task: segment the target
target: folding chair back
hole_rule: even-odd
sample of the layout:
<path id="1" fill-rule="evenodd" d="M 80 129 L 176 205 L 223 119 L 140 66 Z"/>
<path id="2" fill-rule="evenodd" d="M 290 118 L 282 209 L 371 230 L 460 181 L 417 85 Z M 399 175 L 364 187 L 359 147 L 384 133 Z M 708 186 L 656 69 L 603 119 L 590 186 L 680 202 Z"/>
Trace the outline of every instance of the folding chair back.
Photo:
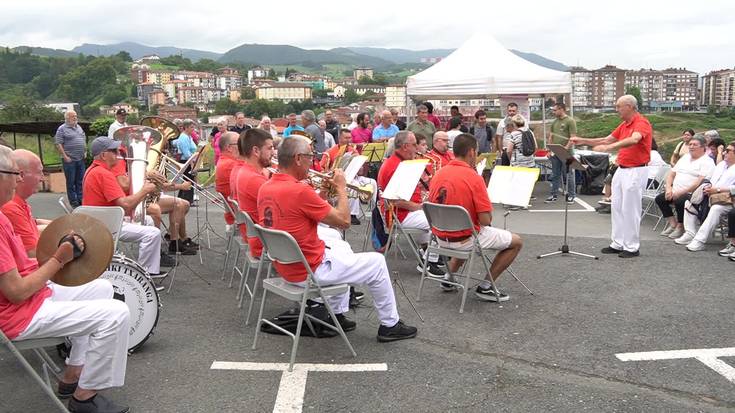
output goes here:
<path id="1" fill-rule="evenodd" d="M 427 202 L 423 202 L 423 209 L 430 226 L 440 231 L 447 232 L 452 232 L 468 230 L 474 230 L 474 226 L 467 211 L 463 207 L 456 205 L 446 205 Z"/>
<path id="2" fill-rule="evenodd" d="M 124 216 L 124 209 L 118 206 L 112 207 L 86 206 L 78 206 L 72 213 L 79 213 L 88 215 L 101 221 L 108 229 L 112 235 L 114 242 L 114 251 L 117 251 L 117 247 Z"/>
<path id="3" fill-rule="evenodd" d="M 303 263 L 306 268 L 310 268 L 308 263 L 296 241 L 291 235 L 284 231 L 268 229 L 254 223 L 254 228 L 259 234 L 265 248 L 269 259 L 277 262 L 283 264 Z"/>

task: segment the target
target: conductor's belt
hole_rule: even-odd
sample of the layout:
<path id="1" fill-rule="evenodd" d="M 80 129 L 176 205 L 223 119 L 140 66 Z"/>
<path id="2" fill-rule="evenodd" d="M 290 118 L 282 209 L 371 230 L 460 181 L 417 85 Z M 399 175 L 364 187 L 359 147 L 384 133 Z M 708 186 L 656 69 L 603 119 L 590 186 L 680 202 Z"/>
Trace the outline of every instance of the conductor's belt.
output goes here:
<path id="1" fill-rule="evenodd" d="M 649 166 L 646 164 L 638 164 L 640 165 L 635 165 L 629 166 L 619 165 L 619 168 L 625 169 L 632 168 L 644 167 Z"/>

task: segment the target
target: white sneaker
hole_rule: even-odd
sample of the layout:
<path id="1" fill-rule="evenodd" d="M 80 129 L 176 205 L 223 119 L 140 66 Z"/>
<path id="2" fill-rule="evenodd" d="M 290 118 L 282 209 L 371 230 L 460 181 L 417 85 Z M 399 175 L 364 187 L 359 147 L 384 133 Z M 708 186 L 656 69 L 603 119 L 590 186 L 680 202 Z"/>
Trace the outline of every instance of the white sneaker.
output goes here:
<path id="1" fill-rule="evenodd" d="M 692 240 L 686 247 L 688 251 L 694 252 L 699 251 L 701 251 L 705 249 L 705 244 L 700 241 L 696 240 Z"/>
<path id="2" fill-rule="evenodd" d="M 673 232 L 675 228 L 668 225 L 670 224 L 667 223 L 664 229 L 660 234 L 662 236 L 668 236 Z"/>
<path id="3" fill-rule="evenodd" d="M 682 236 L 674 240 L 675 243 L 681 245 L 686 245 L 690 243 L 694 238 L 694 235 L 689 232 L 685 232 Z"/>
<path id="4" fill-rule="evenodd" d="M 672 239 L 676 239 L 684 235 L 684 231 L 683 227 L 676 227 L 668 236 L 668 238 Z"/>
<path id="5" fill-rule="evenodd" d="M 727 246 L 718 252 L 719 255 L 725 257 L 729 256 L 734 253 L 735 253 L 735 245 L 733 245 L 730 241 Z"/>

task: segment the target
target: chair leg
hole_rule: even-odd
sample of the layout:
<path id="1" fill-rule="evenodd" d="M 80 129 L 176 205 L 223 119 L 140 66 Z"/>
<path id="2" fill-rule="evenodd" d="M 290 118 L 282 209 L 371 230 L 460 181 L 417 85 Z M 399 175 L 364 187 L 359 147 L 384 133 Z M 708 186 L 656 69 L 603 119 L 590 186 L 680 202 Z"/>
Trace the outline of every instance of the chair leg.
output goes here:
<path id="1" fill-rule="evenodd" d="M 256 350 L 258 338 L 262 323 L 264 309 L 266 298 L 267 291 L 268 290 L 264 289 L 261 303 L 259 312 L 258 321 L 256 325 L 254 338 L 252 348 L 252 350 Z"/>
<path id="2" fill-rule="evenodd" d="M 289 368 L 289 372 L 293 372 L 293 366 L 295 362 L 300 336 L 306 309 L 306 303 L 308 295 L 309 290 L 309 286 L 307 285 L 304 290 L 300 306 L 299 313 L 295 335 L 293 338 L 292 350 L 291 352 Z M 329 309 L 328 303 L 325 302 L 325 304 Z M 332 319 L 335 321 L 337 319 Z"/>
<path id="3" fill-rule="evenodd" d="M 230 282 L 229 280 L 228 288 L 231 288 L 233 282 L 235 271 L 238 270 L 237 266 L 238 264 L 241 252 L 241 248 L 239 245 L 235 254 L 234 264 L 231 273 Z"/>
<path id="4" fill-rule="evenodd" d="M 321 290 L 320 288 L 320 295 L 330 315 L 331 319 L 334 323 L 334 324 L 343 340 L 349 349 L 353 357 L 356 357 L 356 353 L 353 348 L 340 324 L 337 320 L 336 315 L 335 315 L 331 306 Z"/>
<path id="5" fill-rule="evenodd" d="M 225 254 L 225 258 L 223 264 L 221 272 L 222 272 L 222 278 L 220 279 L 224 280 L 225 278 L 225 273 L 227 266 L 227 265 L 231 251 L 231 246 L 233 238 L 234 230 L 231 229 L 228 238 L 226 246 Z"/>
<path id="6" fill-rule="evenodd" d="M 463 268 L 462 271 L 465 277 L 463 285 L 464 285 L 463 290 L 460 307 L 459 313 L 463 314 L 464 309 L 468 293 L 470 281 L 472 277 L 472 272 L 471 272 L 474 256 L 474 254 L 470 254 L 470 256 Z"/>
<path id="7" fill-rule="evenodd" d="M 260 284 L 263 263 L 265 259 L 261 257 L 252 291 L 251 298 L 248 309 L 248 312 L 246 316 L 245 325 L 247 326 L 249 323 L 250 317 L 253 307 L 256 296 L 258 284 Z M 266 278 L 270 277 L 270 272 L 272 268 L 270 261 L 267 266 L 269 266 L 266 274 Z M 241 299 L 242 302 L 242 296 Z"/>
<path id="8" fill-rule="evenodd" d="M 422 264 L 422 273 L 419 285 L 419 287 L 417 295 L 417 303 L 421 298 L 421 294 L 425 279 L 427 276 L 428 256 L 428 254 Z"/>
<path id="9" fill-rule="evenodd" d="M 244 271 L 241 275 L 236 298 L 239 301 L 241 297 L 241 294 L 244 294 L 243 288 L 247 285 L 247 280 L 248 280 L 251 267 L 250 261 L 246 253 L 244 258 L 245 260 L 245 266 Z"/>

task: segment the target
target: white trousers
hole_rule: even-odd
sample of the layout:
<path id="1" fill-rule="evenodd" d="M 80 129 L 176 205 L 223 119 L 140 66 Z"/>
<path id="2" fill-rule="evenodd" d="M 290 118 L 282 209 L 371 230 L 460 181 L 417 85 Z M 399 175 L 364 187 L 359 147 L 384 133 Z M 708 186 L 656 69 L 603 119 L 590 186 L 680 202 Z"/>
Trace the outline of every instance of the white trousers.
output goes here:
<path id="1" fill-rule="evenodd" d="M 97 279 L 81 286 L 73 287 L 66 287 L 51 283 L 52 295 L 44 301 L 28 326 L 16 339 L 29 339 L 53 337 L 69 337 L 72 343 L 72 349 L 66 364 L 72 366 L 84 366 L 79 381 L 79 388 L 97 390 L 124 385 L 129 333 L 129 310 L 127 305 L 121 301 L 112 299 L 113 287 L 107 280 Z"/>
<path id="2" fill-rule="evenodd" d="M 317 227 L 317 234 L 318 238 L 325 242 L 330 239 L 342 240 L 342 235 L 341 231 L 320 223 Z"/>
<path id="3" fill-rule="evenodd" d="M 373 189 L 372 201 L 370 205 L 375 205 L 377 197 L 377 183 L 374 179 L 362 176 L 356 176 L 352 183 L 353 184 L 362 187 L 370 185 Z M 349 199 L 350 214 L 354 215 L 359 217 L 362 213 L 360 206 L 361 204 L 358 198 L 354 197 Z M 354 196 L 357 196 L 356 192 Z"/>
<path id="4" fill-rule="evenodd" d="M 688 209 L 693 208 L 690 201 L 686 201 L 684 219 L 684 228 L 686 232 L 694 237 L 693 239 L 700 242 L 705 243 L 712 232 L 718 224 L 722 215 L 728 213 L 732 209 L 732 205 L 712 205 L 704 221 L 700 226 L 696 215 L 690 213 Z"/>
<path id="5" fill-rule="evenodd" d="M 158 274 L 160 270 L 161 236 L 160 230 L 152 226 L 146 226 L 128 222 L 123 222 L 119 237 L 120 241 L 129 242 L 139 242 L 138 255 L 138 263 L 147 271 L 151 274 Z"/>
<path id="6" fill-rule="evenodd" d="M 354 253 L 348 243 L 338 239 L 330 238 L 324 240 L 327 246 L 322 263 L 314 272 L 314 278 L 322 286 L 344 283 L 366 285 L 374 299 L 374 303 L 380 323 L 389 327 L 394 326 L 399 320 L 395 298 L 388 269 L 383 255 L 376 252 Z M 329 304 L 336 314 L 346 313 L 349 309 L 349 292 L 336 296 L 328 297 Z"/>
<path id="7" fill-rule="evenodd" d="M 612 237 L 611 248 L 633 252 L 638 251 L 640 244 L 640 225 L 642 209 L 642 194 L 647 183 L 648 173 L 648 167 L 638 167 L 634 168 L 618 168 L 612 179 L 612 202 L 611 207 Z"/>
<path id="8" fill-rule="evenodd" d="M 410 211 L 401 223 L 403 228 L 419 229 L 425 231 L 422 235 L 414 235 L 414 238 L 419 245 L 428 244 L 431 238 L 430 230 L 430 226 L 423 210 Z M 438 262 L 438 254 L 432 252 L 429 256 L 429 262 L 435 263 Z"/>

